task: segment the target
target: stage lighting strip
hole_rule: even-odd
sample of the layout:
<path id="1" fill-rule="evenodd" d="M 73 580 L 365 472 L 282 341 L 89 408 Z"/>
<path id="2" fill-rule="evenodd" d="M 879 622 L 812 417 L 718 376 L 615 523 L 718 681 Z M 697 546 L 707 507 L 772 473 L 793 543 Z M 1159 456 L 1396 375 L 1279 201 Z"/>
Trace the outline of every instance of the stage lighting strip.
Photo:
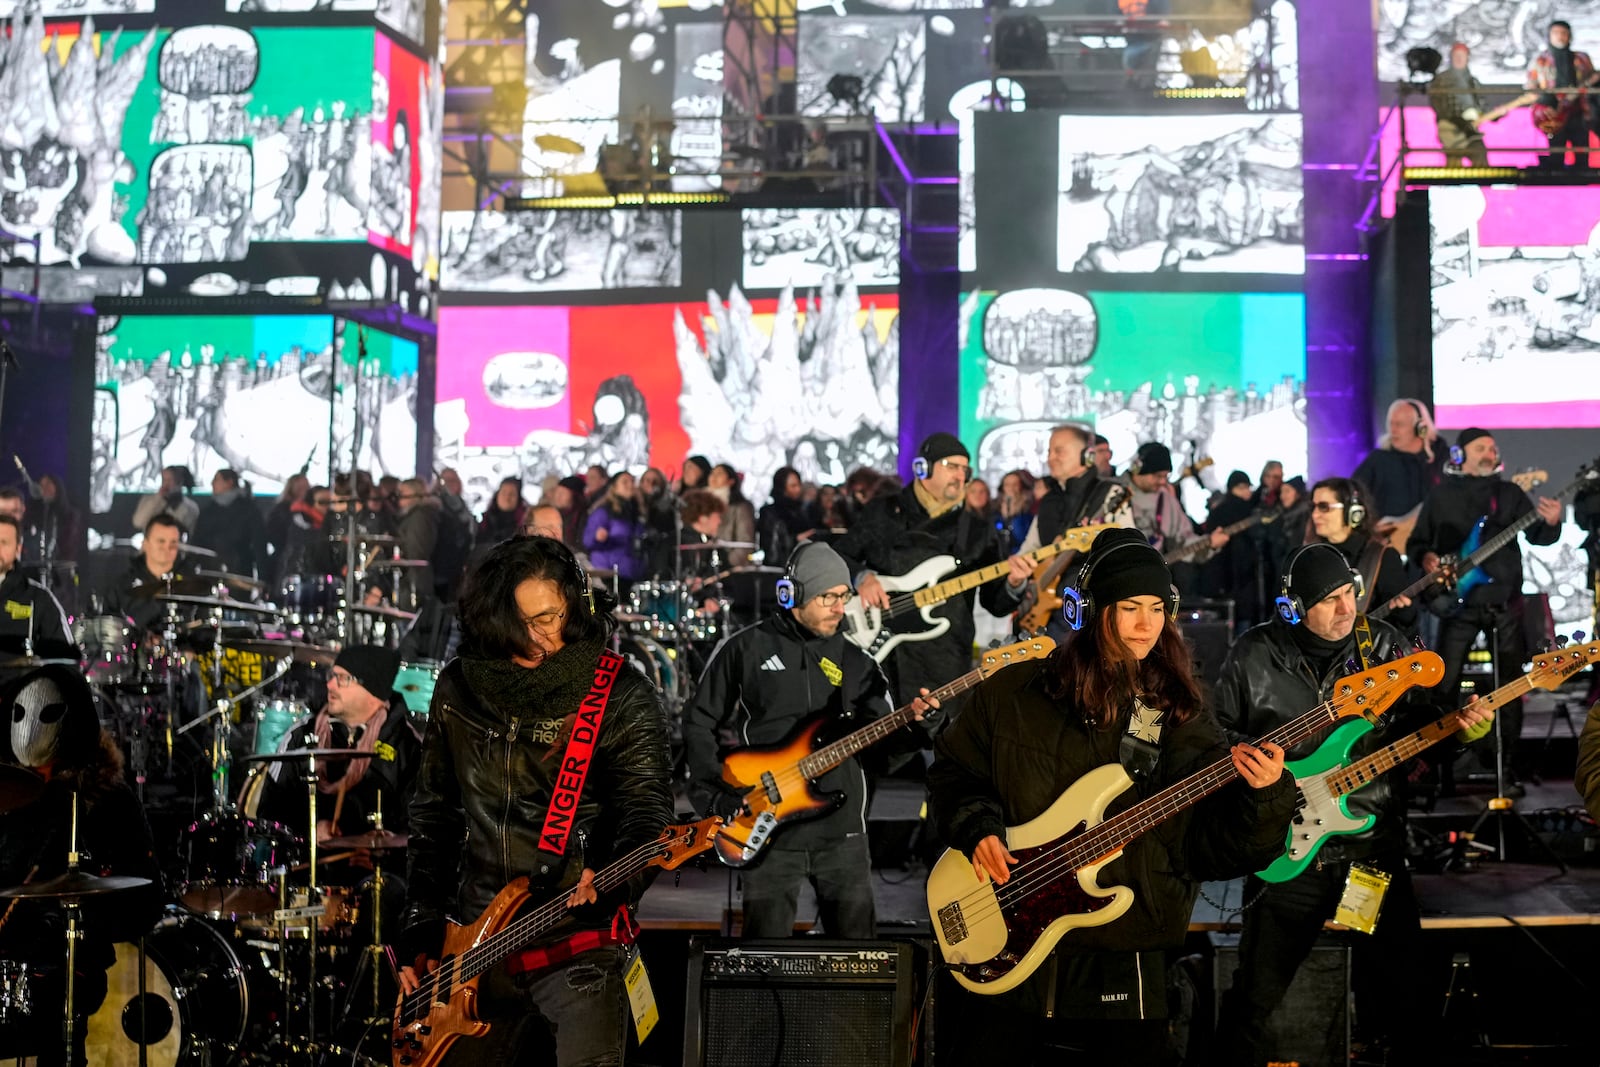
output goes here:
<path id="1" fill-rule="evenodd" d="M 651 194 L 635 193 L 624 193 L 613 196 L 566 196 L 527 198 L 521 197 L 506 197 L 505 209 L 509 211 L 559 209 L 603 209 L 632 206 L 668 206 L 725 204 L 731 201 L 729 194 L 720 192 L 660 192 Z"/>
<path id="2" fill-rule="evenodd" d="M 1156 89 L 1157 97 L 1171 99 L 1245 99 L 1247 89 L 1242 87 L 1188 88 L 1174 88 Z"/>

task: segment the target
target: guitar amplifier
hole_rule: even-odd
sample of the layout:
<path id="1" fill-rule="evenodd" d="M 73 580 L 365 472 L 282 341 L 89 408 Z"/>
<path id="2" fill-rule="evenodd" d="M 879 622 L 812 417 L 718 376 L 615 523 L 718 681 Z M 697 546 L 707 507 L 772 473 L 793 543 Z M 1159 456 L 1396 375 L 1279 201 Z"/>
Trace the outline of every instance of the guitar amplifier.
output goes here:
<path id="1" fill-rule="evenodd" d="M 1350 1040 L 1350 947 L 1332 938 L 1321 937 L 1295 975 L 1281 1004 L 1267 1022 L 1267 1062 L 1278 1064 L 1321 1065 L 1349 1063 Z M 1218 1004 L 1231 987 L 1238 964 L 1238 935 L 1213 934 L 1215 992 Z"/>
<path id="2" fill-rule="evenodd" d="M 909 942 L 836 941 L 805 938 L 786 940 L 695 940 L 691 945 L 688 971 L 683 1064 L 695 1067 L 911 1067 L 913 990 L 918 978 L 914 947 Z"/>

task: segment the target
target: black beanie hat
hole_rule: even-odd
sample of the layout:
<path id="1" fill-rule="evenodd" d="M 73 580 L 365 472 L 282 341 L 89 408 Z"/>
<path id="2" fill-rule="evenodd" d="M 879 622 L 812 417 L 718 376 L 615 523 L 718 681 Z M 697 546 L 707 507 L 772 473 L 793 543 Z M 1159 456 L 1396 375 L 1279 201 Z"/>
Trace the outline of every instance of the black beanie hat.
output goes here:
<path id="1" fill-rule="evenodd" d="M 1173 585 L 1170 572 L 1161 554 L 1137 530 L 1118 528 L 1105 531 L 1097 536 L 1079 575 L 1081 591 L 1092 597 L 1097 612 L 1121 600 L 1143 595 L 1152 595 L 1166 599 L 1172 596 Z"/>
<path id="2" fill-rule="evenodd" d="M 1309 609 L 1335 590 L 1352 583 L 1352 569 L 1343 554 L 1334 545 L 1318 542 L 1299 550 L 1291 561 L 1288 585 L 1291 593 L 1298 597 L 1305 608 Z"/>
<path id="3" fill-rule="evenodd" d="M 342 668 L 354 677 L 358 683 L 380 700 L 387 701 L 392 697 L 394 681 L 400 665 L 399 653 L 393 650 L 371 645 L 353 645 L 342 649 L 336 657 L 335 666 Z"/>
<path id="4" fill-rule="evenodd" d="M 942 459 L 952 456 L 959 456 L 970 461 L 970 453 L 956 436 L 943 432 L 936 432 L 925 439 L 918 448 L 917 455 L 931 465 Z"/>
<path id="5" fill-rule="evenodd" d="M 1165 472 L 1169 473 L 1174 469 L 1170 450 L 1164 445 L 1157 442 L 1149 442 L 1140 446 L 1136 454 L 1137 473 L 1148 474 Z"/>
<path id="6" fill-rule="evenodd" d="M 1229 492 L 1238 486 L 1243 485 L 1247 486 L 1251 484 L 1251 480 L 1248 474 L 1241 470 L 1236 469 L 1229 474 L 1226 483 L 1226 487 Z"/>
<path id="7" fill-rule="evenodd" d="M 1456 443 L 1458 447 L 1463 449 L 1473 441 L 1481 438 L 1493 436 L 1491 432 L 1485 429 L 1476 427 L 1470 427 L 1460 431 Z"/>

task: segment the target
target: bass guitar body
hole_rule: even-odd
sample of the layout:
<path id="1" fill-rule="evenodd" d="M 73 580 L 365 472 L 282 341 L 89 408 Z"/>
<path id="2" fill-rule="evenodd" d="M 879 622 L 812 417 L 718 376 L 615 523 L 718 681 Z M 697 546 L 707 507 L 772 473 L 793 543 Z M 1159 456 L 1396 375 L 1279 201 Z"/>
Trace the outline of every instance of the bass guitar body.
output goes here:
<path id="1" fill-rule="evenodd" d="M 892 616 L 880 609 L 866 607 L 858 596 L 847 602 L 844 627 L 845 637 L 881 663 L 895 647 L 905 641 L 924 641 L 940 636 L 950 628 L 949 619 L 932 615 L 937 603 Z M 902 575 L 878 575 L 879 581 L 888 594 L 912 592 L 932 586 L 956 568 L 957 560 L 948 554 L 930 558 Z"/>
<path id="2" fill-rule="evenodd" d="M 969 859 L 953 848 L 942 855 L 928 876 L 927 896 L 935 933 L 955 979 L 971 992 L 1001 994 L 1025 982 L 1070 930 L 1107 924 L 1125 914 L 1135 895 L 1128 887 L 1101 888 L 1096 879 L 1100 869 L 1121 855 L 1120 849 L 1076 870 L 1063 870 L 1047 880 L 1016 877 L 1003 886 L 979 880 Z M 1132 784 L 1119 765 L 1110 764 L 1086 773 L 1037 818 L 1006 830 L 1006 848 L 1022 862 L 1056 847 L 1101 822 L 1108 805 Z"/>
<path id="3" fill-rule="evenodd" d="M 1375 815 L 1356 817 L 1349 812 L 1347 796 L 1334 796 L 1325 777 L 1350 762 L 1350 752 L 1357 740 L 1372 730 L 1372 724 L 1364 719 L 1356 719 L 1339 726 L 1309 757 L 1286 764 L 1297 783 L 1297 809 L 1291 825 L 1284 854 L 1257 875 L 1264 881 L 1278 883 L 1289 881 L 1304 871 L 1329 837 L 1363 832 L 1375 822 Z"/>
<path id="4" fill-rule="evenodd" d="M 478 1017 L 478 1006 L 480 975 L 462 981 L 459 977 L 463 957 L 473 948 L 507 927 L 530 895 L 527 877 L 521 877 L 506 885 L 472 925 L 447 922 L 441 958 L 437 970 L 422 980 L 435 982 L 425 1024 L 396 1018 L 393 1033 L 393 1067 L 437 1067 L 457 1039 L 483 1037 L 491 1028 Z"/>
<path id="5" fill-rule="evenodd" d="M 1456 596 L 1464 603 L 1469 593 L 1474 589 L 1490 583 L 1491 579 L 1486 576 L 1484 569 L 1481 566 L 1458 576 L 1454 584 Z M 1473 554 L 1483 543 L 1487 516 L 1480 519 L 1456 554 L 1456 559 L 1463 559 Z"/>
<path id="6" fill-rule="evenodd" d="M 789 822 L 818 817 L 836 809 L 844 801 L 844 794 L 820 792 L 798 769 L 798 764 L 820 746 L 820 734 L 828 719 L 819 716 L 801 725 L 787 740 L 776 746 L 745 748 L 729 753 L 722 762 L 723 779 L 732 787 L 744 793 L 749 811 L 724 824 L 712 846 L 721 863 L 733 867 L 745 867 L 756 859 L 774 832 Z"/>

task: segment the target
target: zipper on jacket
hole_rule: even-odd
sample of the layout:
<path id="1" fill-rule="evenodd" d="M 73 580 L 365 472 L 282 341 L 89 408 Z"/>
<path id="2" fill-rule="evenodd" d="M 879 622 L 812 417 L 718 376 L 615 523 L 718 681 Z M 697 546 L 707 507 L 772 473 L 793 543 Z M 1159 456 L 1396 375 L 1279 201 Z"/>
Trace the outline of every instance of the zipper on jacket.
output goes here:
<path id="1" fill-rule="evenodd" d="M 510 821 L 510 811 L 512 799 L 512 754 L 515 741 L 520 725 L 520 718 L 513 717 L 506 735 L 505 776 L 505 792 L 502 819 L 500 823 L 500 836 L 503 866 L 503 883 L 509 883 L 512 879 L 510 850 L 508 828 Z"/>

